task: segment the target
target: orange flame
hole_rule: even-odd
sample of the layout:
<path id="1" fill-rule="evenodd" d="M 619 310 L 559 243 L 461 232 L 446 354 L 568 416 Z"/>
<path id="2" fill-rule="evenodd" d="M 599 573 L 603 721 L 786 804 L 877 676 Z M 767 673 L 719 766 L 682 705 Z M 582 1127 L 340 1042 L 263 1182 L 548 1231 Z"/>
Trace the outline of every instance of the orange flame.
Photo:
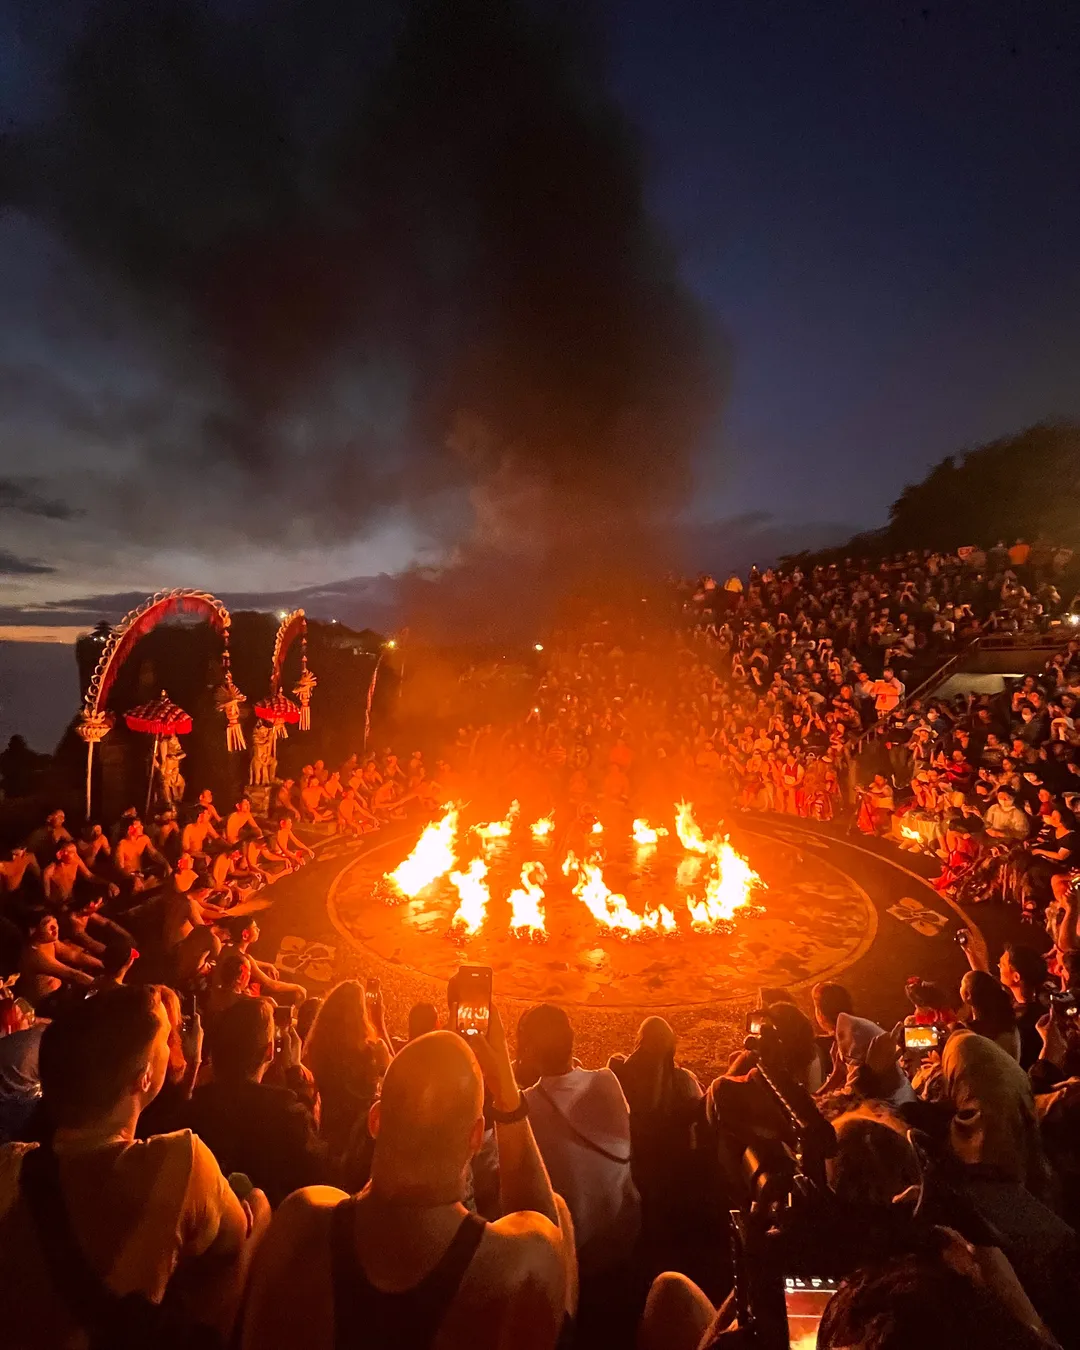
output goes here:
<path id="1" fill-rule="evenodd" d="M 531 827 L 531 833 L 534 840 L 541 842 L 552 834 L 554 827 L 554 820 L 553 816 L 547 816 L 536 821 Z"/>
<path id="2" fill-rule="evenodd" d="M 634 819 L 633 826 L 633 838 L 638 847 L 655 846 L 658 842 L 659 838 L 668 835 L 668 830 L 663 827 L 651 827 L 645 819 Z"/>
<path id="3" fill-rule="evenodd" d="M 672 932 L 677 928 L 673 913 L 666 906 L 648 907 L 643 917 L 630 909 L 625 896 L 611 891 L 606 885 L 600 865 L 595 862 L 581 862 L 571 852 L 563 863 L 563 872 L 568 875 L 576 869 L 579 878 L 572 891 L 581 899 L 599 924 L 625 936 L 657 931 Z"/>
<path id="4" fill-rule="evenodd" d="M 449 806 L 441 820 L 430 824 L 425 828 L 411 854 L 392 872 L 385 874 L 384 879 L 399 898 L 413 899 L 421 890 L 449 872 L 455 865 L 454 845 L 457 831 L 459 810 L 456 806 Z"/>
<path id="5" fill-rule="evenodd" d="M 715 843 L 715 859 L 711 875 L 706 885 L 705 896 L 700 903 L 688 898 L 687 902 L 692 927 L 697 930 L 709 930 L 730 923 L 736 912 L 748 904 L 755 888 L 764 888 L 765 883 L 744 858 L 725 839 Z"/>
<path id="6" fill-rule="evenodd" d="M 480 858 L 473 858 L 466 872 L 450 871 L 449 879 L 459 894 L 459 904 L 451 923 L 451 927 L 467 936 L 471 936 L 481 928 L 484 922 L 490 896 L 488 887 L 484 879 L 488 871 L 487 864 Z"/>
<path id="7" fill-rule="evenodd" d="M 679 840 L 687 851 L 705 854 L 710 853 L 710 845 L 694 819 L 692 805 L 684 801 L 676 805 L 676 830 Z"/>
<path id="8" fill-rule="evenodd" d="M 513 800 L 504 819 L 483 825 L 475 825 L 471 828 L 485 844 L 490 844 L 506 838 L 511 834 L 514 822 L 520 810 L 519 801 Z"/>
<path id="9" fill-rule="evenodd" d="M 511 908 L 510 931 L 516 935 L 539 940 L 546 937 L 545 912 L 543 902 L 545 894 L 541 884 L 546 880 L 546 871 L 540 862 L 526 862 L 521 869 L 521 887 L 510 892 L 508 899 Z"/>
<path id="10" fill-rule="evenodd" d="M 922 837 L 918 830 L 907 825 L 901 824 L 900 831 L 904 837 L 912 840 L 921 841 Z"/>

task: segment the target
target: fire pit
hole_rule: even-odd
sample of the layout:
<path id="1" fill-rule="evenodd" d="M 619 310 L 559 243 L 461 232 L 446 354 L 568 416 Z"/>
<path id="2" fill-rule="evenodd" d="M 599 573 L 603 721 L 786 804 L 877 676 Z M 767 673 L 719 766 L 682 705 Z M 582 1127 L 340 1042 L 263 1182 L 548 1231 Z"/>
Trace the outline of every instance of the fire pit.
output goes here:
<path id="1" fill-rule="evenodd" d="M 478 819 L 462 806 L 451 806 L 424 830 L 414 845 L 381 846 L 355 861 L 340 875 L 330 898 L 331 919 L 344 934 L 366 952 L 443 981 L 464 961 L 493 966 L 499 991 L 512 998 L 646 1008 L 752 998 L 760 986 L 792 987 L 846 966 L 873 935 L 874 911 L 864 893 L 840 872 L 793 846 L 720 825 L 705 833 L 686 804 L 673 808 L 665 820 L 608 816 L 597 822 L 531 815 L 513 804 L 499 820 Z"/>

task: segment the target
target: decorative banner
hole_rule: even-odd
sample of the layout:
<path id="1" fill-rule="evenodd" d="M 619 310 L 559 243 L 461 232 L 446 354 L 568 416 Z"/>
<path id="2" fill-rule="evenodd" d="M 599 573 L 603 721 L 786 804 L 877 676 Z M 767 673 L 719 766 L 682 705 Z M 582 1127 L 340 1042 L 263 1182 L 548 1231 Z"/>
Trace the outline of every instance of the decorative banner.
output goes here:
<path id="1" fill-rule="evenodd" d="M 223 680 L 217 694 L 217 707 L 225 714 L 227 745 L 230 752 L 244 748 L 244 739 L 239 723 L 239 705 L 245 698 L 231 681 L 229 635 L 231 616 L 222 603 L 211 594 L 186 587 L 156 593 L 126 615 L 119 625 L 110 632 L 88 684 L 76 730 L 87 746 L 86 791 L 86 818 L 91 816 L 93 748 L 107 735 L 113 723 L 106 703 L 120 669 L 139 640 L 165 619 L 177 613 L 194 613 L 203 615 L 221 636 Z"/>
<path id="2" fill-rule="evenodd" d="M 307 656 L 307 628 L 305 610 L 299 609 L 286 615 L 278 627 L 273 651 L 269 698 L 259 707 L 270 705 L 275 697 L 280 695 L 286 656 L 294 641 L 299 637 L 301 653 L 301 674 L 293 691 L 300 703 L 296 717 L 289 716 L 283 719 L 267 717 L 256 707 L 257 715 L 281 727 L 281 734 L 285 735 L 284 724 L 288 722 L 298 724 L 300 731 L 310 730 L 310 703 L 318 678 L 308 669 Z"/>

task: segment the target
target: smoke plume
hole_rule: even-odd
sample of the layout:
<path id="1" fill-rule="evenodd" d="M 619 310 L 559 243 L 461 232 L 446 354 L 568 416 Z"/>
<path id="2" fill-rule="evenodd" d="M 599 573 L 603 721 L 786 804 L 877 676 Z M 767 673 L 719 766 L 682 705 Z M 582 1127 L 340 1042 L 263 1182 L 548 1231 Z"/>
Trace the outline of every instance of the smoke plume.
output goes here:
<path id="1" fill-rule="evenodd" d="M 678 510 L 690 489 L 689 454 L 715 408 L 719 361 L 664 238 L 645 206 L 642 146 L 608 91 L 596 31 L 578 6 L 540 0 L 416 0 L 406 7 L 281 0 L 217 8 L 184 0 L 99 0 L 77 31 L 64 66 L 59 109 L 17 146 L 17 205 L 45 222 L 139 311 L 164 376 L 125 434 L 144 460 L 145 480 L 183 490 L 190 511 L 225 496 L 231 529 L 287 542 L 354 537 L 404 505 L 431 535 L 481 553 L 602 554 Z M 94 431 L 94 410 L 72 410 L 82 436 Z"/>

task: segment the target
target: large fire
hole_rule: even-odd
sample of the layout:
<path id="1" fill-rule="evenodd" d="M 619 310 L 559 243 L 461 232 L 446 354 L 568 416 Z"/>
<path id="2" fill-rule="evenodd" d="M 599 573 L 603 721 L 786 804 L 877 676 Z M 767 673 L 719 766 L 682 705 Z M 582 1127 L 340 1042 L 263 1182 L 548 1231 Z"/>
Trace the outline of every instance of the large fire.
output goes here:
<path id="1" fill-rule="evenodd" d="M 716 844 L 712 872 L 706 885 L 704 901 L 698 902 L 688 899 L 687 903 L 694 929 L 710 929 L 731 922 L 737 910 L 747 905 L 754 888 L 763 886 L 760 876 L 752 869 L 744 858 L 725 839 Z"/>
<path id="2" fill-rule="evenodd" d="M 393 899 L 414 898 L 422 890 L 451 871 L 455 865 L 455 844 L 459 815 L 458 807 L 450 806 L 439 821 L 431 823 L 425 828 L 412 852 L 396 869 L 385 876 Z"/>
<path id="3" fill-rule="evenodd" d="M 511 909 L 510 928 L 514 934 L 540 940 L 546 936 L 545 914 L 543 903 L 545 895 L 542 884 L 546 879 L 546 872 L 541 863 L 528 861 L 521 869 L 521 887 L 511 891 L 507 898 Z"/>
<path id="4" fill-rule="evenodd" d="M 639 818 L 633 821 L 633 839 L 639 847 L 656 846 L 660 837 L 668 835 L 668 830 L 663 827 L 651 827 L 647 820 Z"/>
<path id="5" fill-rule="evenodd" d="M 693 817 L 692 805 L 682 801 L 675 809 L 675 832 L 687 853 L 679 865 L 675 884 L 685 892 L 697 888 L 700 870 L 709 867 L 703 898 L 687 895 L 686 903 L 691 931 L 715 931 L 730 926 L 739 910 L 748 906 L 755 891 L 766 885 L 721 831 L 707 838 Z M 452 804 L 443 816 L 425 829 L 409 857 L 384 878 L 389 903 L 412 897 L 446 876 L 457 892 L 458 904 L 451 921 L 451 932 L 460 937 L 474 937 L 488 921 L 491 902 L 487 861 L 475 856 L 462 871 L 455 854 L 460 808 Z M 571 850 L 560 863 L 563 876 L 574 879 L 571 893 L 585 905 L 601 929 L 626 937 L 677 933 L 680 926 L 674 910 L 665 904 L 647 904 L 642 914 L 632 908 L 625 895 L 611 889 L 604 878 L 602 853 L 581 859 Z M 545 894 L 546 870 L 539 861 L 528 861 L 521 867 L 520 884 L 506 895 L 511 933 L 540 940 L 546 936 Z M 508 838 L 520 809 L 515 800 L 503 820 L 471 827 L 487 849 Z M 631 837 L 640 854 L 650 852 L 669 831 L 641 818 L 634 820 Z M 554 831 L 554 817 L 548 815 L 529 827 L 533 840 L 550 845 Z M 588 833 L 595 841 L 603 830 L 598 821 Z"/>
<path id="6" fill-rule="evenodd" d="M 513 826 L 520 809 L 519 802 L 515 799 L 511 804 L 504 819 L 483 825 L 473 825 L 472 830 L 482 841 L 486 845 L 508 838 L 512 832 Z"/>
<path id="7" fill-rule="evenodd" d="M 470 936 L 479 930 L 484 922 L 490 897 L 489 889 L 484 879 L 488 872 L 487 864 L 480 858 L 474 858 L 465 872 L 451 871 L 448 877 L 459 894 L 459 904 L 451 923 L 452 928 L 460 931 L 466 936 Z"/>
<path id="8" fill-rule="evenodd" d="M 675 820 L 677 835 L 684 848 L 688 851 L 703 854 L 710 853 L 709 843 L 694 819 L 692 805 L 684 801 L 677 804 Z"/>

